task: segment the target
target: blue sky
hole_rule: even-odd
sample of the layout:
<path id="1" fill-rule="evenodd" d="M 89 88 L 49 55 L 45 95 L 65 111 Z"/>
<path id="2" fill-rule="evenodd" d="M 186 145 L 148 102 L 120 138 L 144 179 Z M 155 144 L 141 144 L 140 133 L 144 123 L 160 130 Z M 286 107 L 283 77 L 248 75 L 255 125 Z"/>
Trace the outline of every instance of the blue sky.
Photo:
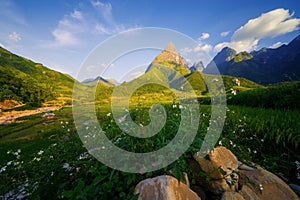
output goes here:
<path id="1" fill-rule="evenodd" d="M 250 1 L 230 0 L 192 1 L 150 0 L 146 1 L 122 0 L 103 1 L 93 0 L 42 0 L 0 0 L 0 45 L 15 53 L 41 63 L 48 67 L 71 75 L 75 78 L 82 63 L 92 49 L 106 39 L 120 32 L 136 28 L 149 27 L 161 27 L 175 30 L 187 35 L 199 43 L 199 49 L 206 51 L 212 58 L 222 47 L 229 46 L 239 51 L 245 51 L 258 50 L 262 47 L 276 47 L 289 42 L 300 33 L 300 3 L 295 0 L 276 0 L 268 1 L 254 0 Z M 149 54 L 149 62 L 154 55 Z M 113 72 L 108 76 L 113 76 Z"/>

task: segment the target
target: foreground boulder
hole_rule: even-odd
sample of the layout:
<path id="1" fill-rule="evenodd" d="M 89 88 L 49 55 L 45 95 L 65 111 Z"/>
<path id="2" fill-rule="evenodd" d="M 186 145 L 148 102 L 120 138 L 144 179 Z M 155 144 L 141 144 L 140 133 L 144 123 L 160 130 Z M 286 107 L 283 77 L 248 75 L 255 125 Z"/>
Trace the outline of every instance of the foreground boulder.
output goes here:
<path id="1" fill-rule="evenodd" d="M 179 181 L 175 178 L 171 176 L 165 175 L 164 175 L 153 178 L 146 179 L 140 182 L 136 187 L 134 191 L 134 194 L 139 194 L 138 200 L 200 200 L 200 197 L 187 186 L 189 185 L 183 184 L 185 183 Z"/>
<path id="2" fill-rule="evenodd" d="M 238 186 L 238 174 L 236 173 L 238 166 L 238 161 L 234 154 L 229 150 L 222 146 L 216 148 L 208 154 L 209 159 L 201 158 L 199 153 L 197 153 L 193 156 L 198 163 L 202 171 L 205 172 L 210 179 L 208 182 L 202 183 L 202 185 L 207 185 L 208 187 L 207 189 L 216 194 L 221 194 L 226 191 L 236 191 Z"/>
<path id="3" fill-rule="evenodd" d="M 226 191 L 228 192 L 224 192 L 222 196 L 221 200 L 245 200 L 243 197 L 243 196 L 236 192 L 232 192 L 232 191 L 230 192 Z M 254 199 L 250 199 L 248 200 L 252 200 Z"/>
<path id="4" fill-rule="evenodd" d="M 271 172 L 267 171 L 260 167 L 257 167 L 257 169 L 251 171 L 247 170 L 240 170 L 240 183 L 242 187 L 241 191 L 239 193 L 246 199 L 252 199 L 257 200 L 255 199 L 268 200 L 280 200 L 284 199 L 295 200 L 300 198 L 296 195 L 293 191 L 285 182 Z"/>

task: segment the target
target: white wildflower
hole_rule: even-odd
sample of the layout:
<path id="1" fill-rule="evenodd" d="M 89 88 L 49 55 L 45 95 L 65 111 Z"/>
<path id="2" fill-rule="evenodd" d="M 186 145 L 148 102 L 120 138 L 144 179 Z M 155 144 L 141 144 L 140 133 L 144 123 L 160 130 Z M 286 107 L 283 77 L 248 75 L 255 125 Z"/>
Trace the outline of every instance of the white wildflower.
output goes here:
<path id="1" fill-rule="evenodd" d="M 5 171 L 6 171 L 7 166 L 3 166 L 0 170 L 0 174 Z"/>
<path id="2" fill-rule="evenodd" d="M 109 113 L 108 112 L 107 117 L 110 117 L 111 115 L 111 113 Z"/>
<path id="3" fill-rule="evenodd" d="M 63 169 L 69 169 L 70 168 L 70 164 L 68 163 L 64 163 L 63 165 Z"/>
<path id="4" fill-rule="evenodd" d="M 42 155 L 44 152 L 45 151 L 41 150 L 38 152 L 38 155 Z"/>
<path id="5" fill-rule="evenodd" d="M 262 184 L 259 184 L 260 189 L 262 192 L 264 188 L 263 188 Z"/>

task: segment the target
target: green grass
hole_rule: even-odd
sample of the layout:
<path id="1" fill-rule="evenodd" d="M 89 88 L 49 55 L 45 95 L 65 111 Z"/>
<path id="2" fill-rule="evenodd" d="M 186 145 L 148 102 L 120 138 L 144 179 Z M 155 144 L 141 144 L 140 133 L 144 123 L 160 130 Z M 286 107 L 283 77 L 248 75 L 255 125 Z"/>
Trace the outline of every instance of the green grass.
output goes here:
<path id="1" fill-rule="evenodd" d="M 0 196 L 12 190 L 17 190 L 20 185 L 27 183 L 26 189 L 31 195 L 31 199 L 42 199 L 50 196 L 54 199 L 62 198 L 71 199 L 88 199 L 94 197 L 100 199 L 134 199 L 133 191 L 136 184 L 143 179 L 163 174 L 170 174 L 171 169 L 178 179 L 184 172 L 188 172 L 191 183 L 195 182 L 188 168 L 188 161 L 201 146 L 201 142 L 205 135 L 210 120 L 210 106 L 203 104 L 200 108 L 201 118 L 198 133 L 193 143 L 187 152 L 182 155 L 178 160 L 163 169 L 143 174 L 134 174 L 121 172 L 111 169 L 98 161 L 88 154 L 77 135 L 73 122 L 71 108 L 65 108 L 59 111 L 54 111 L 57 117 L 52 125 L 42 125 L 41 114 L 22 118 L 23 122 L 0 127 L 0 156 L 0 169 L 5 167 L 5 171 L 0 172 Z M 228 106 L 226 122 L 220 140 L 220 144 L 227 146 L 241 161 L 258 163 L 287 181 L 294 181 L 295 175 L 291 169 L 298 158 L 299 146 L 299 130 L 300 114 L 298 110 L 293 110 L 286 111 L 236 106 Z M 106 116 L 111 111 L 109 105 L 103 105 L 97 112 L 97 116 L 107 135 L 117 146 L 135 152 L 150 152 L 166 145 L 175 136 L 180 119 L 178 107 L 174 108 L 172 104 L 164 104 L 169 120 L 162 131 L 148 140 L 144 139 L 138 139 L 124 135 L 115 123 L 111 123 L 112 116 Z M 130 115 L 136 123 L 145 125 L 149 124 L 148 108 L 138 107 L 130 107 Z M 21 152 L 17 153 L 19 148 Z"/>

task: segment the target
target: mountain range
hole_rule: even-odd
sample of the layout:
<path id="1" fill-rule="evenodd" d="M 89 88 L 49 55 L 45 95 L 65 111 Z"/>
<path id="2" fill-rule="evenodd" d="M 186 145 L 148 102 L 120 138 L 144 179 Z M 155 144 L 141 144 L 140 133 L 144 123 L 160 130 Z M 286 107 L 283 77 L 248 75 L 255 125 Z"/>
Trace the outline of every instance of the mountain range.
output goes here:
<path id="1" fill-rule="evenodd" d="M 195 63 L 191 66 L 181 57 L 173 43 L 169 43 L 165 49 L 153 60 L 143 75 L 129 82 L 125 82 L 120 85 L 113 81 L 99 77 L 85 80 L 82 84 L 82 87 L 99 85 L 108 94 L 112 92 L 112 87 L 137 86 L 150 80 L 159 83 L 168 83 L 163 90 L 167 88 L 178 90 L 192 90 L 188 86 L 188 81 L 198 96 L 205 96 L 208 92 L 208 83 L 219 81 L 219 78 L 213 70 L 213 64 L 216 64 L 222 76 L 226 92 L 230 92 L 231 89 L 243 91 L 255 88 L 262 88 L 261 84 L 265 85 L 288 81 L 300 80 L 300 35 L 288 44 L 275 49 L 264 48 L 258 51 L 237 53 L 234 49 L 227 47 L 221 50 L 205 68 L 201 61 Z M 50 69 L 40 64 L 12 53 L 5 49 L 0 47 L 0 102 L 7 100 L 16 100 L 22 103 L 36 107 L 54 104 L 58 102 L 62 105 L 71 103 L 73 86 L 75 79 L 68 75 Z M 161 87 L 149 87 L 143 92 L 152 91 L 161 92 Z M 107 90 L 103 88 L 111 88 Z"/>
<path id="2" fill-rule="evenodd" d="M 202 72 L 209 74 L 218 74 L 213 67 L 215 63 L 220 73 L 220 74 L 241 77 L 251 80 L 257 83 L 265 85 L 300 80 L 300 35 L 286 45 L 286 43 L 275 49 L 267 48 L 263 48 L 258 51 L 246 52 L 242 52 L 238 53 L 233 49 L 226 47 L 221 50 L 206 67 Z"/>
<path id="3" fill-rule="evenodd" d="M 144 74 L 137 78 L 129 82 L 121 84 L 119 87 L 128 86 L 135 88 L 139 85 L 142 85 L 146 83 L 156 83 L 164 86 L 164 88 L 156 86 L 154 86 L 144 89 L 148 92 L 157 93 L 164 91 L 166 94 L 168 89 L 174 89 L 172 90 L 191 92 L 192 89 L 198 96 L 207 96 L 209 92 L 208 90 L 209 86 L 216 85 L 216 81 L 217 82 L 221 83 L 221 79 L 222 77 L 226 92 L 230 92 L 232 88 L 239 91 L 244 91 L 250 89 L 262 87 L 262 86 L 246 79 L 242 78 L 237 79 L 236 77 L 228 76 L 221 76 L 205 74 L 201 73 L 201 69 L 203 68 L 203 64 L 201 61 L 197 63 L 190 67 L 184 59 L 185 58 L 181 57 L 173 43 L 169 43 L 163 51 L 158 55 L 156 57 L 149 66 Z M 236 82 L 239 81 L 239 84 Z M 124 87 L 124 91 L 126 91 Z"/>

